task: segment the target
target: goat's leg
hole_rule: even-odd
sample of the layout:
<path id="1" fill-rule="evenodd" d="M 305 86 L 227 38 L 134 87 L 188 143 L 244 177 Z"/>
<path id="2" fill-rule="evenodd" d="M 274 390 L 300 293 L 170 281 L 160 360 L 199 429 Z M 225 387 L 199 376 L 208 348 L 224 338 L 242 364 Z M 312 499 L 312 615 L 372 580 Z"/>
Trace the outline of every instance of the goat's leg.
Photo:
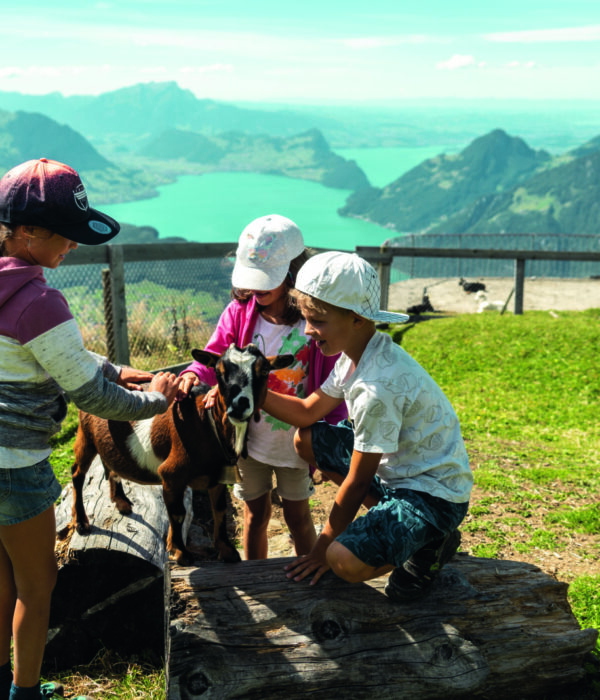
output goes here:
<path id="1" fill-rule="evenodd" d="M 110 500 L 114 502 L 117 509 L 122 515 L 130 515 L 133 509 L 133 503 L 125 494 L 122 482 L 121 477 L 112 471 L 108 471 L 107 475 L 109 483 Z"/>
<path id="2" fill-rule="evenodd" d="M 193 557 L 187 549 L 183 540 L 183 524 L 186 517 L 186 512 L 184 500 L 185 485 L 178 487 L 163 481 L 163 496 L 166 507 L 170 525 L 167 540 L 167 550 L 179 565 L 188 566 L 193 563 Z"/>
<path id="3" fill-rule="evenodd" d="M 92 462 L 97 453 L 93 440 L 85 432 L 80 422 L 73 447 L 75 459 L 71 469 L 73 489 L 73 496 L 72 519 L 73 524 L 80 535 L 89 534 L 91 527 L 85 509 L 83 494 L 83 487 L 87 473 Z"/>
<path id="4" fill-rule="evenodd" d="M 209 496 L 212 508 L 214 525 L 213 536 L 213 544 L 218 553 L 219 559 L 228 562 L 237 562 L 242 560 L 237 550 L 230 542 L 227 531 L 227 487 L 220 483 L 208 489 Z"/>

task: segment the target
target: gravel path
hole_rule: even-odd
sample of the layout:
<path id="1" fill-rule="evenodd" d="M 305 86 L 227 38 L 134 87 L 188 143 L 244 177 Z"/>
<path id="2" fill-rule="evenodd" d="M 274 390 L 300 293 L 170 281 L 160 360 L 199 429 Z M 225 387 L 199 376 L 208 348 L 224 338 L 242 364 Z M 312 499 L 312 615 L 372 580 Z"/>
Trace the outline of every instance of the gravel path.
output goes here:
<path id="1" fill-rule="evenodd" d="M 571 279 L 543 278 L 526 278 L 524 286 L 524 311 L 533 310 L 577 311 L 592 308 L 600 308 L 600 279 L 593 278 Z M 409 306 L 421 303 L 424 290 L 428 294 L 432 305 L 436 311 L 455 313 L 473 313 L 478 311 L 479 301 L 474 294 L 467 294 L 458 283 L 458 277 L 444 279 L 412 279 L 392 284 L 390 288 L 389 301 L 390 310 L 406 311 Z M 493 302 L 505 302 L 513 289 L 515 281 L 511 278 L 484 278 L 482 279 L 468 279 L 469 282 L 479 281 L 485 283 L 487 300 Z M 514 294 L 506 309 L 511 312 L 514 308 Z"/>

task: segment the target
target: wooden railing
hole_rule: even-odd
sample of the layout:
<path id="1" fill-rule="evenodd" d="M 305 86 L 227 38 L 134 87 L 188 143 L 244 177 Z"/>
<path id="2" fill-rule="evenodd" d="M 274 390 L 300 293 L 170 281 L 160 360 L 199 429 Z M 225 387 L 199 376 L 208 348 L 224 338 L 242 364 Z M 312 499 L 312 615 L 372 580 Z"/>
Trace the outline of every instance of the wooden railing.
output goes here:
<path id="1" fill-rule="evenodd" d="M 111 318 L 106 319 L 107 328 L 111 328 L 112 342 L 114 349 L 114 360 L 121 364 L 129 364 L 129 350 L 125 285 L 125 266 L 126 262 L 161 261 L 181 259 L 210 258 L 221 259 L 236 249 L 236 242 L 228 243 L 165 243 L 93 246 L 81 247 L 68 256 L 62 265 L 106 264 L 108 271 L 106 275 Z M 600 262 L 600 252 L 471 249 L 386 246 L 379 247 L 359 246 L 354 251 L 375 266 L 379 273 L 381 284 L 381 308 L 388 309 L 389 291 L 392 264 L 395 257 L 488 259 L 505 259 L 514 260 L 514 314 L 523 314 L 523 308 L 526 262 L 532 260 L 544 260 Z"/>
<path id="2" fill-rule="evenodd" d="M 382 308 L 387 308 L 389 296 L 390 272 L 394 257 L 462 258 L 469 259 L 503 259 L 514 260 L 514 313 L 520 316 L 523 312 L 524 289 L 526 262 L 532 260 L 575 261 L 600 262 L 600 252 L 578 251 L 504 250 L 477 249 L 437 248 L 405 247 L 401 246 L 386 247 L 388 246 L 377 247 L 359 246 L 355 248 L 357 254 L 366 259 L 378 269 L 381 282 L 381 300 Z"/>

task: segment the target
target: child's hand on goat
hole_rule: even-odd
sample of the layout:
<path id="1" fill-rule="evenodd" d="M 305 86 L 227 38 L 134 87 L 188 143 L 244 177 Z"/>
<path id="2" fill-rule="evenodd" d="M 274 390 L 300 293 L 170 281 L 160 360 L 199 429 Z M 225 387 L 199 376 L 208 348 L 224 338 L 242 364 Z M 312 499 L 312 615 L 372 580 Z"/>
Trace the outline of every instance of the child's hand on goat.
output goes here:
<path id="1" fill-rule="evenodd" d="M 150 391 L 158 391 L 166 397 L 169 407 L 176 397 L 179 390 L 181 380 L 175 374 L 161 371 L 154 375 L 149 388 Z"/>
<path id="2" fill-rule="evenodd" d="M 215 397 L 218 392 L 218 385 L 213 385 L 210 389 L 205 396 L 205 409 L 209 409 L 215 406 Z"/>
<path id="3" fill-rule="evenodd" d="M 186 372 L 180 376 L 180 382 L 179 391 L 177 396 L 177 400 L 180 400 L 188 396 L 193 386 L 199 385 L 200 381 L 196 375 L 192 372 Z"/>
<path id="4" fill-rule="evenodd" d="M 151 382 L 154 376 L 151 372 L 136 369 L 129 367 L 122 367 L 117 383 L 121 386 L 129 390 L 143 390 L 139 383 L 146 383 Z"/>

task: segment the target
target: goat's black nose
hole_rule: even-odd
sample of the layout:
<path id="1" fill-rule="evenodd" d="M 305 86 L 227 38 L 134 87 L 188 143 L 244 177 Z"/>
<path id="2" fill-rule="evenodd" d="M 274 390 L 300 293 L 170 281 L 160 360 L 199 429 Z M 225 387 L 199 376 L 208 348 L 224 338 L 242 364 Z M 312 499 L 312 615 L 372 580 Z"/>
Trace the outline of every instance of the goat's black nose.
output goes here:
<path id="1" fill-rule="evenodd" d="M 231 403 L 230 412 L 234 412 L 235 414 L 242 415 L 250 408 L 250 403 L 249 399 L 245 396 L 240 394 L 233 399 Z"/>

